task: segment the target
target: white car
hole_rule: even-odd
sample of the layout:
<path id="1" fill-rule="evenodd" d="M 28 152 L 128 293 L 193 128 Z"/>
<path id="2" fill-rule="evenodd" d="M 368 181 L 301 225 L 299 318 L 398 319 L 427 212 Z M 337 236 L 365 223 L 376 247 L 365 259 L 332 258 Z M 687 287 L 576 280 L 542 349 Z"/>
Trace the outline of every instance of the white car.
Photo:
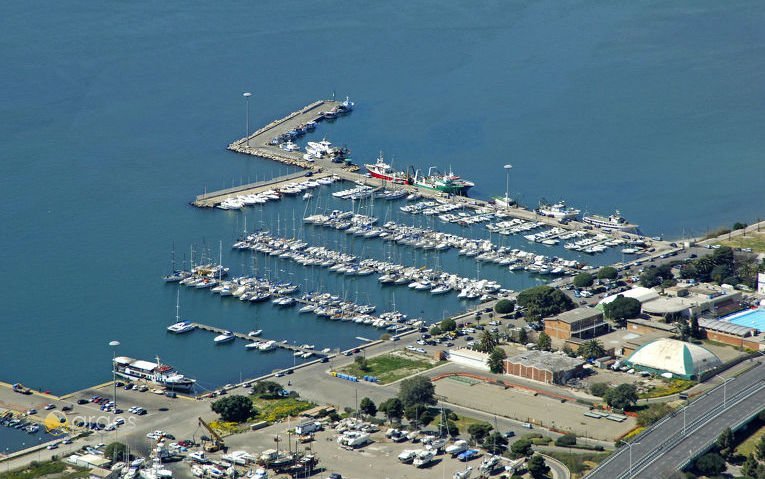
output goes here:
<path id="1" fill-rule="evenodd" d="M 121 417 L 117 417 L 114 422 L 114 424 L 118 426 L 121 425 L 125 424 L 125 419 Z"/>

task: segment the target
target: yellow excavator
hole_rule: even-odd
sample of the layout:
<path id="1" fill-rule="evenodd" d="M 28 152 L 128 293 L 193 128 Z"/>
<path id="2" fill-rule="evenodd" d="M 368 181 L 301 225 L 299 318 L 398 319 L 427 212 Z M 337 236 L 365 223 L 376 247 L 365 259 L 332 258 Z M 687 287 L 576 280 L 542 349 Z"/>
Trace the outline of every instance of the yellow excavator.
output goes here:
<path id="1" fill-rule="evenodd" d="M 210 441 L 204 441 L 203 448 L 206 452 L 215 452 L 226 449 L 225 443 L 221 436 L 215 431 L 200 417 L 198 419 L 198 424 L 208 431 L 210 435 Z"/>

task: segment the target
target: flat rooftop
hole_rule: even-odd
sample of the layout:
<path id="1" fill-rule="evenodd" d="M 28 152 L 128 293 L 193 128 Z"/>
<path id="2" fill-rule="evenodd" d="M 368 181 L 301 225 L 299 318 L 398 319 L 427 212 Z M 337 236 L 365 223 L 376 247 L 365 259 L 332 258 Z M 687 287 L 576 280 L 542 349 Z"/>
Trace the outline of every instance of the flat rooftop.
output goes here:
<path id="1" fill-rule="evenodd" d="M 580 321 L 598 317 L 602 317 L 603 313 L 599 310 L 591 307 L 582 307 L 561 313 L 554 317 L 548 319 L 556 320 L 571 324 Z"/>
<path id="2" fill-rule="evenodd" d="M 509 363 L 517 363 L 536 368 L 546 370 L 553 372 L 566 371 L 577 368 L 586 362 L 583 360 L 569 357 L 563 354 L 555 353 L 544 351 L 530 350 L 506 359 Z"/>

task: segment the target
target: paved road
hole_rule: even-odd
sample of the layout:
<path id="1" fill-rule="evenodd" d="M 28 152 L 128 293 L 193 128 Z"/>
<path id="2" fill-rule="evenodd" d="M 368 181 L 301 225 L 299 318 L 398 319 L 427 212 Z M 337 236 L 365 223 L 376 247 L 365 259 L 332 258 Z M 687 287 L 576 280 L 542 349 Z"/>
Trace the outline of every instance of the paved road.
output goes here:
<path id="1" fill-rule="evenodd" d="M 593 479 L 650 478 L 654 479 L 667 477 L 687 464 L 689 460 L 705 450 L 719 435 L 725 427 L 735 428 L 754 414 L 762 410 L 765 403 L 765 368 L 759 359 L 756 367 L 727 382 L 727 386 L 720 385 L 694 400 L 685 410 L 685 416 L 682 410 L 662 420 L 636 439 L 632 448 L 632 475 L 630 475 L 630 448 L 625 446 L 585 477 Z"/>

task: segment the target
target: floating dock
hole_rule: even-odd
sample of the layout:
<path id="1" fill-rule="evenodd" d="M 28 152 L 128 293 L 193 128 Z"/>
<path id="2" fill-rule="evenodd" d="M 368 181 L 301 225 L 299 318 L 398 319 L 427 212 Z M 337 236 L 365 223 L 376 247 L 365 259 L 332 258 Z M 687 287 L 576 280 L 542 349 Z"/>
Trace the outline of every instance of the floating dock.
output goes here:
<path id="1" fill-rule="evenodd" d="M 298 351 L 302 353 L 311 353 L 314 355 L 323 355 L 323 353 L 318 352 L 313 349 L 304 348 L 296 345 L 273 340 L 276 346 L 283 349 L 294 351 Z M 198 329 L 208 331 L 218 334 L 222 334 L 227 331 L 226 329 L 200 323 L 191 323 Z M 236 338 L 251 342 L 257 341 L 262 342 L 266 342 L 271 340 L 258 337 L 251 337 L 246 334 L 232 331 L 232 333 Z"/>

